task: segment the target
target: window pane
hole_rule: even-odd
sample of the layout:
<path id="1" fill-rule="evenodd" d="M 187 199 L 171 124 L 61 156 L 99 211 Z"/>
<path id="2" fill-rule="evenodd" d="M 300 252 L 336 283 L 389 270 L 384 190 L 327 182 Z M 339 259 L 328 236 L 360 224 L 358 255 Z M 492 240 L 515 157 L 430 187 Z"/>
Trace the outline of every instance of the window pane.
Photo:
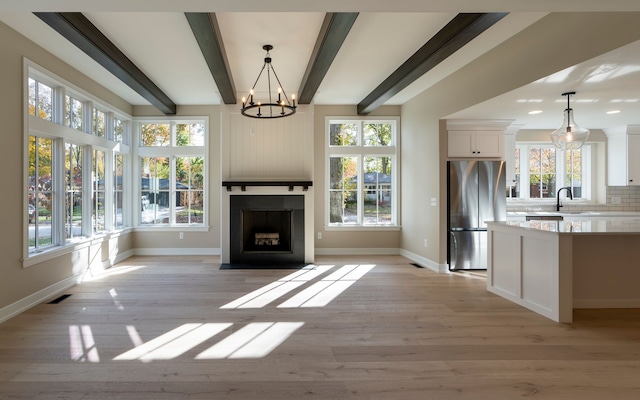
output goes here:
<path id="1" fill-rule="evenodd" d="M 65 143 L 65 230 L 66 238 L 70 238 L 82 236 L 82 201 L 83 197 L 82 188 L 82 146 L 68 143 Z"/>
<path id="2" fill-rule="evenodd" d="M 64 125 L 78 130 L 82 130 L 82 115 L 83 103 L 67 95 L 65 98 L 64 121 Z"/>
<path id="3" fill-rule="evenodd" d="M 53 145 L 53 141 L 50 139 L 38 138 L 34 136 L 29 136 L 28 208 L 29 229 L 28 236 L 28 241 L 29 251 L 34 251 L 53 244 L 52 228 L 53 192 L 52 164 L 51 160 Z"/>
<path id="4" fill-rule="evenodd" d="M 541 183 L 542 181 L 541 189 L 542 197 L 547 198 L 551 198 L 555 197 L 556 189 L 556 148 L 542 148 L 541 151 L 542 156 L 541 169 Z"/>
<path id="5" fill-rule="evenodd" d="M 198 123 L 194 123 L 190 124 L 176 124 L 176 146 L 204 146 L 204 124 Z"/>
<path id="6" fill-rule="evenodd" d="M 330 223 L 354 224 L 358 223 L 357 215 L 358 193 L 357 175 L 358 167 L 358 162 L 356 157 L 330 157 Z"/>
<path id="7" fill-rule="evenodd" d="M 363 133 L 365 146 L 387 146 L 391 145 L 392 141 L 392 125 L 388 123 L 381 123 L 379 124 L 373 123 L 369 124 L 364 124 L 364 129 Z"/>
<path id="8" fill-rule="evenodd" d="M 113 140 L 119 143 L 124 143 L 124 122 L 116 118 L 114 120 L 114 138 Z"/>
<path id="9" fill-rule="evenodd" d="M 114 219 L 113 224 L 114 228 L 120 228 L 125 227 L 123 215 L 123 201 L 124 193 L 123 188 L 124 166 L 124 155 L 115 155 L 114 181 L 113 204 L 114 213 L 113 211 Z"/>
<path id="10" fill-rule="evenodd" d="M 509 197 L 516 198 L 520 198 L 520 148 L 516 148 L 514 156 L 514 168 L 515 170 L 513 186 L 509 187 L 510 193 Z"/>
<path id="11" fill-rule="evenodd" d="M 176 159 L 176 224 L 200 224 L 204 222 L 203 213 L 203 177 L 204 159 L 201 157 L 187 157 Z"/>
<path id="12" fill-rule="evenodd" d="M 565 184 L 572 188 L 572 193 L 574 198 L 582 198 L 582 148 L 577 150 L 570 150 L 566 151 L 566 171 Z"/>
<path id="13" fill-rule="evenodd" d="M 37 81 L 37 116 L 42 119 L 50 121 L 52 120 L 52 90 L 50 87 L 43 84 Z"/>
<path id="14" fill-rule="evenodd" d="M 358 145 L 358 136 L 359 124 L 354 124 L 352 123 L 348 124 L 332 123 L 329 127 L 329 142 L 330 146 L 354 146 Z"/>
<path id="15" fill-rule="evenodd" d="M 165 147 L 170 146 L 171 142 L 170 129 L 170 124 L 143 124 L 141 128 L 141 146 L 148 147 Z"/>
<path id="16" fill-rule="evenodd" d="M 96 150 L 93 154 L 93 194 L 92 202 L 93 232 L 96 233 L 101 232 L 105 230 L 105 176 L 104 172 L 105 152 Z"/>
<path id="17" fill-rule="evenodd" d="M 52 90 L 49 86 L 45 85 L 40 82 L 30 78 L 28 79 L 29 89 L 29 109 L 28 111 L 29 115 L 36 116 L 39 118 L 50 121 L 52 120 Z"/>
<path id="18" fill-rule="evenodd" d="M 391 213 L 392 185 L 392 162 L 390 157 L 364 157 L 364 183 L 363 187 L 364 203 L 364 218 L 363 223 L 366 225 L 388 225 L 392 223 Z"/>
<path id="19" fill-rule="evenodd" d="M 94 108 L 93 121 L 93 134 L 99 137 L 106 137 L 106 115 L 104 112 Z"/>
<path id="20" fill-rule="evenodd" d="M 29 91 L 28 97 L 29 95 L 28 104 L 28 114 L 32 116 L 36 116 L 36 82 L 34 79 L 30 78 L 28 80 L 28 93 Z"/>
<path id="21" fill-rule="evenodd" d="M 556 149 L 549 147 L 544 147 L 540 148 L 531 148 L 529 151 L 529 167 L 530 189 L 530 198 L 548 198 L 555 197 L 556 185 Z"/>
<path id="22" fill-rule="evenodd" d="M 169 182 L 170 172 L 170 167 L 169 158 L 165 157 L 149 157 L 147 158 L 141 158 L 141 169 L 142 173 L 141 180 L 141 224 L 169 224 L 170 210 Z"/>

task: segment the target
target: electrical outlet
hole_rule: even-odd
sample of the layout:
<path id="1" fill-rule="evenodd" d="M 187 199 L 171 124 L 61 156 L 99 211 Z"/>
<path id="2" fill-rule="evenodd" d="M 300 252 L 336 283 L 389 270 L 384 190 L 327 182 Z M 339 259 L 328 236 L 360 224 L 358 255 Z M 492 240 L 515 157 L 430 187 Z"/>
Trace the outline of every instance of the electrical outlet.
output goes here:
<path id="1" fill-rule="evenodd" d="M 424 239 L 424 247 L 426 248 L 428 245 L 428 240 L 426 239 Z"/>
<path id="2" fill-rule="evenodd" d="M 184 232 L 179 232 L 179 239 L 184 239 Z"/>
<path id="3" fill-rule="evenodd" d="M 322 232 L 318 232 L 317 235 L 317 239 L 320 240 L 322 239 Z"/>
<path id="4" fill-rule="evenodd" d="M 431 203 L 430 201 L 431 206 L 437 206 L 437 198 L 431 198 Z"/>
<path id="5" fill-rule="evenodd" d="M 621 204 L 621 197 L 612 197 L 611 199 L 611 203 L 614 204 Z"/>

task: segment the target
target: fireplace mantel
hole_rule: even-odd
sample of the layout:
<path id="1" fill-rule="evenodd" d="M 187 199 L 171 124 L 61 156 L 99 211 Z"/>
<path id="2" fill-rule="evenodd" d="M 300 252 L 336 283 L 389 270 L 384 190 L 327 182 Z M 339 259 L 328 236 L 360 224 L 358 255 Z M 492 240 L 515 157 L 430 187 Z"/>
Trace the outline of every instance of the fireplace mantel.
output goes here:
<path id="1" fill-rule="evenodd" d="M 302 181 L 298 180 L 290 181 L 272 181 L 258 180 L 254 181 L 244 180 L 238 181 L 222 181 L 222 186 L 226 187 L 227 191 L 232 191 L 232 187 L 236 186 L 240 187 L 242 191 L 246 191 L 246 187 L 251 186 L 284 186 L 289 187 L 289 191 L 293 191 L 294 187 L 301 186 L 304 191 L 307 191 L 309 187 L 313 185 L 313 181 Z"/>

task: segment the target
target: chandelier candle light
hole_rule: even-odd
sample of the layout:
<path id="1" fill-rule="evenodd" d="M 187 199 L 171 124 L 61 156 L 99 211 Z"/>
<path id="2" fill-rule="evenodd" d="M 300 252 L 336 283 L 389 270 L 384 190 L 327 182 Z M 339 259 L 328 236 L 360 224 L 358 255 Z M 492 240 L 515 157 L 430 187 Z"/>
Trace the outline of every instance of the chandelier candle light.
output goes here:
<path id="1" fill-rule="evenodd" d="M 242 104 L 241 113 L 247 117 L 258 118 L 279 118 L 292 115 L 296 113 L 295 95 L 291 95 L 292 101 L 290 102 L 288 97 L 281 84 L 274 68 L 271 62 L 272 60 L 269 51 L 273 49 L 273 45 L 264 45 L 263 49 L 267 52 L 265 57 L 263 66 L 253 86 L 249 92 L 248 99 L 242 97 Z M 267 102 L 254 102 L 254 93 L 259 80 L 266 67 L 267 73 L 266 75 L 268 91 L 268 97 Z M 271 72 L 278 84 L 277 93 L 277 102 L 274 101 L 275 93 L 272 96 L 271 79 Z"/>
<path id="2" fill-rule="evenodd" d="M 575 94 L 577 92 L 565 92 L 562 95 L 567 97 L 567 107 L 564 111 L 564 121 L 562 125 L 550 135 L 553 144 L 560 150 L 573 150 L 581 148 L 587 140 L 589 136 L 589 130 L 583 128 L 577 125 L 574 120 L 573 111 L 570 105 L 570 96 Z"/>

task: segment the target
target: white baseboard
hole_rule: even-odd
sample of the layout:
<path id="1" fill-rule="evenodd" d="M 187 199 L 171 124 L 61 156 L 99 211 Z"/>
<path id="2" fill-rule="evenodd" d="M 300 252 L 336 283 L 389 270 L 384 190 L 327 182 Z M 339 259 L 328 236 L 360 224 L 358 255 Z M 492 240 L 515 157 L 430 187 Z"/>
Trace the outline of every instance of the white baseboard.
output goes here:
<path id="1" fill-rule="evenodd" d="M 138 248 L 134 250 L 134 255 L 149 256 L 178 256 L 182 255 L 186 256 L 193 255 L 198 256 L 221 255 L 221 251 L 220 248 Z"/>
<path id="2" fill-rule="evenodd" d="M 80 281 L 80 275 L 76 276 L 73 276 L 43 289 L 1 309 L 0 310 L 0 323 L 1 323 L 57 295 L 71 287 L 75 286 Z"/>
<path id="3" fill-rule="evenodd" d="M 574 299 L 572 309 L 592 309 L 615 308 L 640 308 L 640 299 L 619 299 L 611 300 L 607 299 L 589 300 L 584 300 Z"/>
<path id="4" fill-rule="evenodd" d="M 431 260 L 401 248 L 399 254 L 413 261 L 422 267 L 427 268 L 433 271 L 440 273 L 447 273 L 449 272 L 447 264 L 439 264 Z"/>
<path id="5" fill-rule="evenodd" d="M 400 255 L 400 249 L 396 248 L 315 248 L 314 255 Z"/>

